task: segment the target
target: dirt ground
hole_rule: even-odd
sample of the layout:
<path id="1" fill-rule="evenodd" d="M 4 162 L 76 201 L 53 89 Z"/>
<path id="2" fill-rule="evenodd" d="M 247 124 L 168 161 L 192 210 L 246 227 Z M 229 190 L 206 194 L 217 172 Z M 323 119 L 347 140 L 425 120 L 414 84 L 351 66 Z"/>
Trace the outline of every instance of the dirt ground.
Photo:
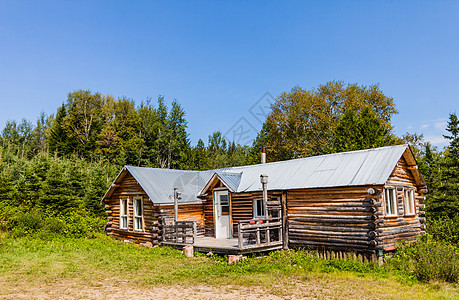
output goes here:
<path id="1" fill-rule="evenodd" d="M 419 294 L 419 289 L 414 290 L 409 287 L 400 290 L 396 287 L 385 285 L 384 281 L 379 280 L 368 284 L 359 284 L 359 280 L 351 280 L 347 279 L 339 280 L 323 277 L 300 282 L 293 282 L 287 285 L 271 286 L 265 289 L 257 286 L 215 286 L 202 284 L 193 286 L 167 285 L 156 286 L 152 285 L 146 286 L 133 286 L 129 281 L 120 279 L 116 281 L 108 280 L 101 282 L 74 280 L 67 279 L 49 283 L 13 282 L 0 281 L 0 299 L 113 299 L 117 298 L 136 299 L 241 299 L 401 299 L 438 298 L 427 291 L 425 295 Z M 455 293 L 448 294 L 439 297 L 453 299 Z"/>

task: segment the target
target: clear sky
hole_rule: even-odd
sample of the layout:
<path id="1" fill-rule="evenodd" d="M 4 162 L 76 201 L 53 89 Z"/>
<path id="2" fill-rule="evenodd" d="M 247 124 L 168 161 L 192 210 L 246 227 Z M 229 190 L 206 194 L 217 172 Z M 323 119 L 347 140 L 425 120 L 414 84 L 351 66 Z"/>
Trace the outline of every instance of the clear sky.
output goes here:
<path id="1" fill-rule="evenodd" d="M 367 85 L 378 83 L 385 94 L 393 98 L 399 113 L 392 119 L 396 134 L 423 133 L 426 139 L 441 147 L 446 144 L 442 136 L 449 114 L 459 110 L 459 1 L 157 1 L 44 1 L 0 0 L 0 130 L 8 120 L 25 118 L 34 122 L 42 111 L 48 114 L 54 113 L 72 90 L 82 89 L 134 99 L 138 105 L 143 100 L 164 95 L 168 103 L 177 98 L 185 110 L 192 145 L 201 137 L 206 143 L 208 134 L 217 130 L 227 133 L 236 128 L 255 131 L 262 127 L 255 112 L 270 100 L 269 94 L 275 97 L 295 86 L 310 89 L 334 80 Z"/>

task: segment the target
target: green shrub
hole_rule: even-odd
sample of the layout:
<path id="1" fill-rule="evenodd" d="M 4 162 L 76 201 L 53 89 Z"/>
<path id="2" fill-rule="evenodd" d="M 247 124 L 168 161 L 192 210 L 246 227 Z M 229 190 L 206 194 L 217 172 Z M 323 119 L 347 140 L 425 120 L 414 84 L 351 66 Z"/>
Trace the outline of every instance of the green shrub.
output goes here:
<path id="1" fill-rule="evenodd" d="M 101 217 L 95 216 L 89 213 L 88 214 L 83 208 L 79 213 L 74 211 L 62 217 L 65 224 L 66 225 L 64 233 L 66 236 L 73 237 L 91 237 L 98 232 L 102 232 L 105 223 L 105 219 Z"/>
<path id="2" fill-rule="evenodd" d="M 388 259 L 388 267 L 396 269 L 405 272 L 414 276 L 419 280 L 425 282 L 436 280 L 440 280 L 450 282 L 458 282 L 459 276 L 459 248 L 455 246 L 442 241 L 436 241 L 430 235 L 426 235 L 414 243 L 409 243 L 405 242 L 398 245 L 397 251 L 394 256 Z"/>
<path id="3" fill-rule="evenodd" d="M 24 211 L 11 209 L 11 207 L 0 211 L 0 224 L 2 224 L 2 229 L 8 231 L 9 237 L 19 237 L 35 235 L 42 239 L 48 239 L 47 235 L 53 236 L 58 235 L 69 237 L 92 237 L 96 234 L 102 232 L 105 223 L 105 219 L 87 212 L 83 209 L 79 211 L 72 211 L 62 215 L 54 215 L 50 212 L 39 210 Z"/>
<path id="4" fill-rule="evenodd" d="M 459 216 L 457 216 L 453 219 L 449 219 L 451 218 L 445 217 L 434 219 L 428 218 L 427 229 L 428 233 L 432 235 L 434 239 L 438 240 L 442 240 L 449 243 L 458 244 L 459 242 Z"/>
<path id="5" fill-rule="evenodd" d="M 10 220 L 9 229 L 11 230 L 10 235 L 13 237 L 20 237 L 28 235 L 33 234 L 39 231 L 43 228 L 44 220 L 42 213 L 36 210 L 33 210 L 29 212 L 24 212 L 16 211 L 14 215 L 12 215 Z"/>

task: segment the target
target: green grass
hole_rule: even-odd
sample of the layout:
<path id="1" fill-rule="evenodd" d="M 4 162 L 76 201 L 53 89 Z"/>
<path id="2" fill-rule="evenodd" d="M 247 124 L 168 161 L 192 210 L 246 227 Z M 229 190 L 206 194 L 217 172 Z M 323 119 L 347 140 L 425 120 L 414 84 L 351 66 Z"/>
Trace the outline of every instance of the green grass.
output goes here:
<path id="1" fill-rule="evenodd" d="M 72 287 L 89 286 L 99 290 L 101 284 L 114 284 L 119 287 L 127 286 L 142 289 L 148 289 L 166 286 L 194 287 L 199 286 L 212 286 L 224 292 L 223 288 L 229 286 L 238 288 L 259 289 L 278 296 L 286 296 L 301 293 L 308 294 L 312 291 L 318 292 L 317 296 L 332 295 L 351 295 L 357 297 L 376 298 L 380 297 L 397 298 L 403 297 L 414 298 L 453 298 L 459 296 L 456 285 L 443 283 L 423 284 L 407 274 L 394 274 L 389 270 L 370 263 L 363 263 L 355 261 L 325 260 L 320 259 L 311 252 L 301 250 L 277 251 L 265 256 L 254 256 L 235 264 L 228 264 L 226 257 L 216 256 L 208 257 L 201 255 L 191 259 L 184 256 L 180 251 L 167 247 L 144 248 L 114 240 L 108 237 L 100 235 L 95 238 L 69 238 L 58 236 L 42 239 L 29 237 L 15 238 L 0 238 L 0 295 L 15 295 L 19 292 L 26 293 L 35 289 L 43 292 L 47 286 L 51 293 L 54 286 L 64 285 L 63 291 Z"/>

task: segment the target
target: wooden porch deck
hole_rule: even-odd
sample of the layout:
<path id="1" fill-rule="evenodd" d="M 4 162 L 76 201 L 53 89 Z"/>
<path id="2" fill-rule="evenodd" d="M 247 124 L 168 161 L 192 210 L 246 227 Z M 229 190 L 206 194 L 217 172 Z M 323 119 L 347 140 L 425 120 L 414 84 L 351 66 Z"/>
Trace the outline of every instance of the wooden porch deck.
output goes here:
<path id="1" fill-rule="evenodd" d="M 161 244 L 181 248 L 187 245 L 193 245 L 195 251 L 202 252 L 210 252 L 222 254 L 243 254 L 270 251 L 283 248 L 283 243 L 282 224 L 281 220 L 278 216 L 277 218 L 267 218 L 238 221 L 238 238 L 219 238 L 200 236 L 197 235 L 197 225 L 195 221 L 177 221 L 173 224 L 167 225 L 163 225 L 163 232 L 162 234 L 163 240 Z"/>
<path id="2" fill-rule="evenodd" d="M 220 239 L 209 237 L 196 237 L 193 244 L 188 244 L 172 242 L 162 242 L 163 245 L 171 246 L 177 248 L 182 248 L 187 245 L 193 245 L 195 251 L 201 252 L 205 253 L 210 252 L 221 254 L 244 254 L 262 252 L 276 250 L 282 248 L 282 241 L 278 241 L 272 242 L 268 244 L 262 244 L 246 245 L 242 248 L 239 247 L 238 238 L 226 239 Z"/>

